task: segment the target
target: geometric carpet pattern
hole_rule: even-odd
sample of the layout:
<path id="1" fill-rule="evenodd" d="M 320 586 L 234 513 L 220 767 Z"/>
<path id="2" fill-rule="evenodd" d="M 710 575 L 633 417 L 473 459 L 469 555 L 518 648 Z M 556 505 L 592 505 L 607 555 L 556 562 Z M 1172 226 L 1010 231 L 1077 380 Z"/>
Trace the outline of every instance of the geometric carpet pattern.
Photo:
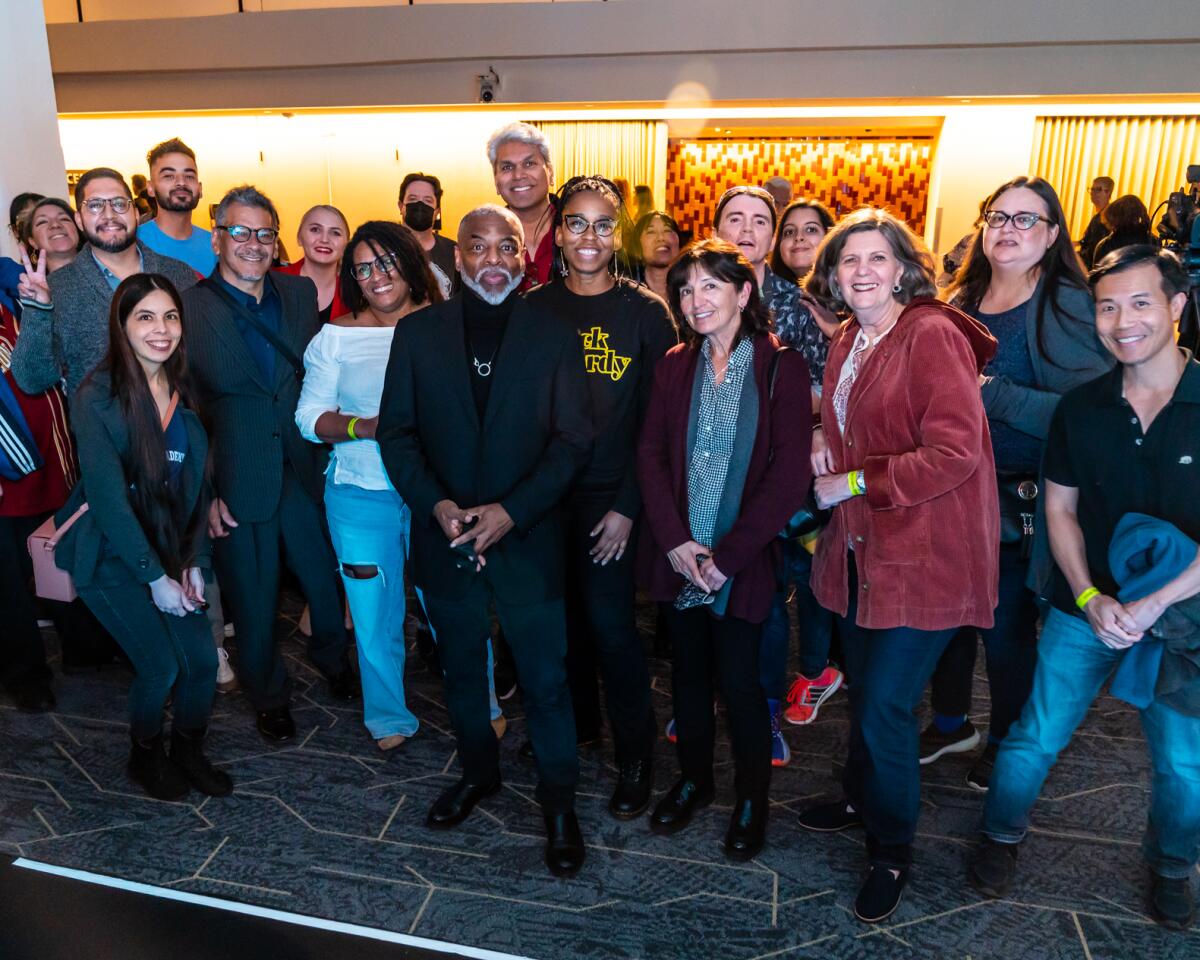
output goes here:
<path id="1" fill-rule="evenodd" d="M 1051 775 L 1021 854 L 1017 884 L 1007 901 L 985 901 L 965 884 L 964 859 L 975 838 L 982 797 L 962 782 L 970 759 L 946 758 L 923 772 L 922 813 L 913 876 L 900 909 L 886 923 L 869 928 L 853 919 L 849 911 L 865 865 L 861 832 L 815 837 L 795 825 L 796 808 L 813 797 L 834 796 L 847 733 L 846 699 L 840 693 L 823 708 L 817 724 L 786 730 L 794 760 L 774 776 L 768 846 L 753 862 L 736 865 L 723 857 L 722 838 L 733 800 L 728 743 L 718 744 L 718 800 L 674 839 L 651 835 L 644 820 L 617 823 L 605 810 L 614 774 L 608 745 L 584 755 L 578 811 L 588 849 L 586 866 L 574 880 L 556 880 L 545 871 L 532 765 L 517 756 L 525 732 L 518 696 L 506 704 L 510 730 L 501 745 L 504 787 L 457 830 L 433 833 L 422 824 L 430 802 L 458 774 L 438 679 L 414 656 L 409 657 L 407 689 L 422 731 L 385 758 L 362 727 L 360 709 L 332 702 L 296 639 L 284 643 L 297 691 L 293 709 L 299 735 L 290 745 L 270 746 L 255 732 L 248 706 L 239 694 L 218 697 L 208 751 L 236 780 L 233 796 L 160 803 L 141 794 L 125 777 L 127 672 L 116 670 L 85 677 L 55 677 L 59 708 L 49 715 L 22 714 L 0 699 L 0 852 L 136 881 L 543 960 L 651 960 L 817 960 L 1036 958 L 1040 960 L 1197 960 L 1200 932 L 1170 933 L 1150 922 L 1143 907 L 1146 879 L 1138 845 L 1147 803 L 1147 755 L 1134 711 L 1103 696 Z M 654 662 L 655 706 L 661 726 L 670 717 L 669 666 Z M 670 745 L 660 739 L 655 787 L 665 791 L 677 770 Z M 974 721 L 987 725 L 986 684 L 980 679 Z"/>

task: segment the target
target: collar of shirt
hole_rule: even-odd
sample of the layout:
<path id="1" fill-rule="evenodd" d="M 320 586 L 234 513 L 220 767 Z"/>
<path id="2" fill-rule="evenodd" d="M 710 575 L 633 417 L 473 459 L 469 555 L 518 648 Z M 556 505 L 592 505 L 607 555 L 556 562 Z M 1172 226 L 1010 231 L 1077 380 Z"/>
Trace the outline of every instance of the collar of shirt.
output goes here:
<path id="1" fill-rule="evenodd" d="M 262 299 L 258 300 L 252 295 L 228 283 L 221 274 L 219 265 L 212 273 L 210 278 L 221 285 L 224 290 L 249 309 L 256 312 L 267 306 L 268 301 L 277 300 L 278 296 L 269 270 L 264 277 L 264 283 Z"/>
<path id="2" fill-rule="evenodd" d="M 1183 402 L 1200 404 L 1200 367 L 1190 350 L 1180 347 L 1180 351 L 1185 356 L 1186 362 L 1184 370 L 1172 396 L 1171 402 Z M 1125 402 L 1123 388 L 1123 365 L 1117 364 L 1107 375 L 1102 402 L 1109 406 L 1122 406 Z"/>
<path id="3" fill-rule="evenodd" d="M 96 255 L 94 249 L 89 247 L 89 252 L 100 271 L 102 276 L 110 288 L 115 291 L 121 281 Z M 139 260 L 138 271 L 140 273 L 145 272 L 144 267 L 144 257 L 140 246 L 137 247 Z"/>
<path id="4" fill-rule="evenodd" d="M 743 336 L 734 350 L 730 354 L 727 365 L 727 370 L 739 369 L 748 365 L 753 356 L 753 341 L 751 337 Z M 706 362 L 707 367 L 712 370 L 711 344 L 707 336 L 702 343 L 701 350 Z"/>

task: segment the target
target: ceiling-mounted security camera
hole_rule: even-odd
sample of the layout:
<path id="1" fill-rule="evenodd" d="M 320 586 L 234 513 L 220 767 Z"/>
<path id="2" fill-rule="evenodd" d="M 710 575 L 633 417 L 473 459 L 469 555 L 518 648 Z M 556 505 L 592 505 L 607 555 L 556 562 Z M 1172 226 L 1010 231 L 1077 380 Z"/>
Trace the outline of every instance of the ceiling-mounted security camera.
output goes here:
<path id="1" fill-rule="evenodd" d="M 478 100 L 482 103 L 492 103 L 496 98 L 496 94 L 497 90 L 500 85 L 500 79 L 493 67 L 489 66 L 488 73 L 476 76 L 479 86 Z"/>

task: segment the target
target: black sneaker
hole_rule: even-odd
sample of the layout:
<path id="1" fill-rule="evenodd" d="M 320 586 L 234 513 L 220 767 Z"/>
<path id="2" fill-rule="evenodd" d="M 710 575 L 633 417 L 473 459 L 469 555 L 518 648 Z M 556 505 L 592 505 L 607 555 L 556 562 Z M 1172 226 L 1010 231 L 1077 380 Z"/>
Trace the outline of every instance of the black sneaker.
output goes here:
<path id="1" fill-rule="evenodd" d="M 1000 843 L 985 837 L 971 857 L 968 867 L 968 877 L 971 884 L 977 891 L 990 898 L 1004 898 L 1010 890 L 1015 876 L 1018 844 Z"/>
<path id="2" fill-rule="evenodd" d="M 815 832 L 831 833 L 864 826 L 862 816 L 845 798 L 832 803 L 826 803 L 807 808 L 798 815 L 798 823 L 802 828 Z"/>
<path id="3" fill-rule="evenodd" d="M 919 764 L 924 765 L 931 764 L 946 754 L 968 752 L 974 749 L 980 741 L 980 734 L 968 718 L 958 729 L 951 733 L 941 733 L 932 721 L 920 736 L 919 747 Z"/>
<path id="4" fill-rule="evenodd" d="M 1151 872 L 1150 912 L 1156 922 L 1171 929 L 1184 930 L 1191 926 L 1195 919 L 1195 902 L 1189 878 L 1167 878 Z"/>
<path id="5" fill-rule="evenodd" d="M 869 873 L 856 898 L 854 909 L 855 917 L 866 923 L 875 923 L 884 920 L 896 910 L 900 903 L 904 887 L 907 883 L 908 873 L 907 868 L 897 868 L 882 864 L 872 864 Z"/>
<path id="6" fill-rule="evenodd" d="M 986 792 L 989 788 L 990 781 L 998 751 L 999 744 L 989 743 L 983 752 L 974 763 L 966 776 L 966 784 L 982 792 Z"/>

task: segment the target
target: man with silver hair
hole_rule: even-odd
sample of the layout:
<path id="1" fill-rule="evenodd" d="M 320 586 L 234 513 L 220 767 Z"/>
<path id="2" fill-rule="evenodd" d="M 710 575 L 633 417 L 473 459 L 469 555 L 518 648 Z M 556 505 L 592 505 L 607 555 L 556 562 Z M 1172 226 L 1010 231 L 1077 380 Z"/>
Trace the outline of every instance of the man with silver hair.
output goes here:
<path id="1" fill-rule="evenodd" d="M 496 189 L 508 208 L 517 216 L 523 229 L 525 246 L 522 291 L 549 281 L 554 251 L 553 234 L 554 206 L 552 195 L 554 173 L 548 140 L 538 128 L 524 122 L 513 122 L 495 131 L 488 141 L 487 152 L 493 171 Z"/>
<path id="2" fill-rule="evenodd" d="M 436 636 L 462 775 L 435 800 L 425 820 L 430 829 L 450 829 L 465 820 L 478 802 L 496 793 L 501 786 L 497 740 L 491 722 L 486 667 L 491 608 L 494 604 L 516 663 L 539 776 L 537 792 L 546 827 L 545 864 L 554 875 L 571 876 L 583 865 L 584 847 L 573 805 L 579 772 L 574 719 L 564 662 L 566 642 L 561 520 L 556 509 L 591 453 L 593 427 L 580 338 L 573 328 L 542 317 L 519 295 L 525 250 L 519 214 L 494 204 L 468 212 L 459 227 L 456 257 L 464 289 L 454 297 L 411 314 L 396 328 L 384 384 L 376 436 L 389 479 L 411 510 L 411 570 Z"/>

